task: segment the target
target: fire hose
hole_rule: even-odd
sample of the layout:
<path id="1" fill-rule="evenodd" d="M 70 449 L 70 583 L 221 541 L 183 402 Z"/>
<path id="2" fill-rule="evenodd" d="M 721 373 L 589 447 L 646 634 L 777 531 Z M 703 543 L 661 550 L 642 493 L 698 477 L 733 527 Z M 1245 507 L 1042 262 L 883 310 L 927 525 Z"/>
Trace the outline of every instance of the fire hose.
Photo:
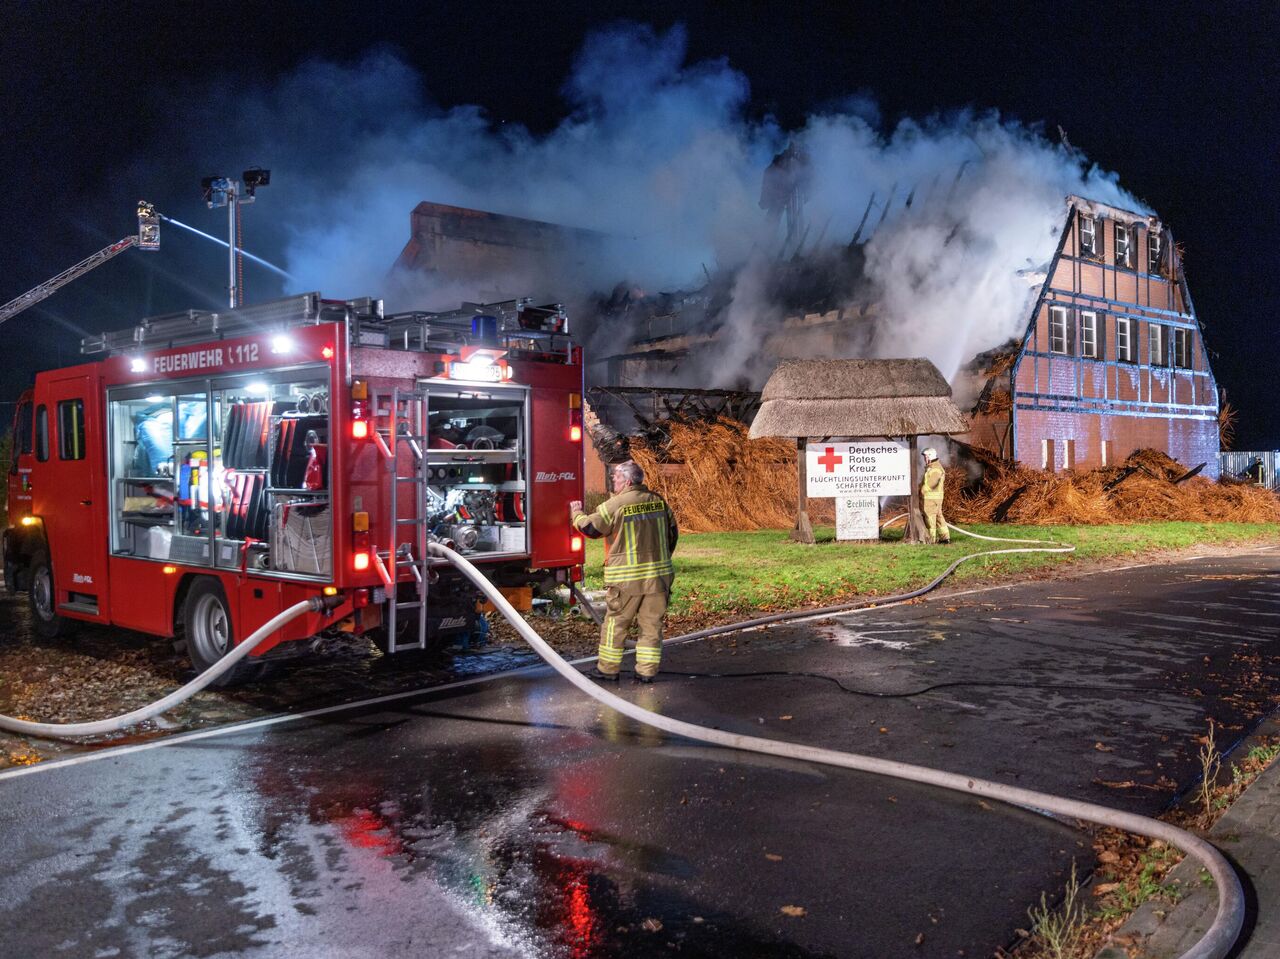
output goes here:
<path id="1" fill-rule="evenodd" d="M 121 730 L 172 709 L 203 690 L 247 656 L 259 645 L 293 620 L 307 612 L 319 612 L 325 608 L 325 600 L 319 596 L 297 603 L 278 614 L 254 632 L 206 670 L 184 685 L 157 701 L 122 715 L 95 721 L 75 723 L 41 723 L 0 715 L 0 729 L 20 734 L 51 738 L 83 737 L 100 735 Z"/>
<path id="2" fill-rule="evenodd" d="M 1244 922 L 1244 894 L 1232 867 L 1213 845 L 1186 831 L 1155 819 L 969 776 L 879 758 L 713 729 L 660 715 L 599 687 L 558 655 L 472 563 L 454 551 L 433 542 L 429 551 L 456 566 L 557 673 L 591 698 L 633 720 L 669 734 L 732 749 L 801 760 L 930 785 L 1023 807 L 1038 813 L 1086 821 L 1169 843 L 1200 861 L 1214 881 L 1220 898 L 1217 913 L 1207 932 L 1179 959 L 1222 959 L 1236 941 Z M 169 710 L 204 689 L 282 627 L 304 613 L 320 611 L 326 603 L 315 596 L 278 614 L 193 680 L 154 703 L 116 717 L 90 722 L 62 724 L 33 722 L 0 715 L 0 728 L 21 734 L 55 738 L 91 736 L 117 731 Z M 1074 551 L 1073 545 L 1036 540 L 1011 540 L 977 534 L 953 527 L 963 534 L 986 540 L 1045 544 L 1036 548 L 990 550 L 960 557 L 928 585 L 906 594 L 866 601 L 799 610 L 711 628 L 673 638 L 667 642 L 686 642 L 719 634 L 757 628 L 782 621 L 825 616 L 862 607 L 901 602 L 932 590 L 964 562 L 986 556 L 1014 553 Z"/>
<path id="3" fill-rule="evenodd" d="M 1214 881 L 1220 899 L 1214 920 L 1199 941 L 1181 955 L 1180 959 L 1224 959 L 1243 928 L 1245 905 L 1242 885 L 1228 861 L 1212 844 L 1187 831 L 1157 819 L 968 776 L 890 760 L 708 728 L 661 715 L 602 688 L 560 657 L 471 562 L 457 553 L 433 544 L 430 551 L 455 565 L 553 669 L 587 696 L 639 723 L 676 736 L 721 747 L 801 760 L 920 783 L 1018 806 L 1045 815 L 1061 816 L 1122 830 L 1173 845 L 1199 861 Z M 856 604 L 845 605 L 763 618 L 745 623 L 713 628 L 677 637 L 672 641 L 687 641 L 737 629 L 854 608 Z M 931 590 L 963 562 L 980 556 L 1019 552 L 1069 552 L 1075 548 L 1066 544 L 1054 544 L 1055 548 L 1028 550 L 998 550 L 961 557 L 930 585 L 907 596 L 879 600 L 881 604 Z M 975 538 L 1003 541 L 997 538 L 955 529 Z"/>

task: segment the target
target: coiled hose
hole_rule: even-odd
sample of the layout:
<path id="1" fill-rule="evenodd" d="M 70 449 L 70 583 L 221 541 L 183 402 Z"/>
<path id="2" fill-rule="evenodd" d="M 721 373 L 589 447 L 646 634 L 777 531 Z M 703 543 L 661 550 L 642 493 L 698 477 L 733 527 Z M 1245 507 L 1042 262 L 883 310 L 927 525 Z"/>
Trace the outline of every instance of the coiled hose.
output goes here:
<path id="1" fill-rule="evenodd" d="M 96 721 L 73 723 L 41 723 L 0 715 L 0 729 L 20 734 L 56 739 L 94 736 L 122 730 L 173 708 L 200 692 L 246 657 L 264 641 L 293 620 L 307 612 L 320 612 L 324 607 L 324 601 L 317 596 L 293 605 L 271 619 L 211 666 L 189 682 L 157 701 L 122 715 Z"/>
<path id="2" fill-rule="evenodd" d="M 529 624 L 471 562 L 455 552 L 432 543 L 430 551 L 457 567 L 555 671 L 586 695 L 637 722 L 677 736 L 722 747 L 802 760 L 930 785 L 1028 808 L 1034 811 L 1087 821 L 1170 843 L 1201 862 L 1212 877 L 1220 894 L 1217 913 L 1207 932 L 1179 959 L 1223 959 L 1237 939 L 1244 921 L 1244 894 L 1239 880 L 1229 863 L 1213 845 L 1189 832 L 1156 819 L 976 778 L 879 758 L 712 729 L 660 715 L 604 689 L 566 662 Z M 859 604 L 844 604 L 823 609 L 761 618 L 745 624 L 732 624 L 674 638 L 677 642 L 775 622 L 854 608 Z M 1075 548 L 1055 543 L 1056 548 L 1040 550 L 998 550 L 960 558 L 930 585 L 896 600 L 929 591 L 963 562 L 981 555 L 1026 551 L 1067 552 Z M 976 538 L 996 539 L 969 533 Z"/>

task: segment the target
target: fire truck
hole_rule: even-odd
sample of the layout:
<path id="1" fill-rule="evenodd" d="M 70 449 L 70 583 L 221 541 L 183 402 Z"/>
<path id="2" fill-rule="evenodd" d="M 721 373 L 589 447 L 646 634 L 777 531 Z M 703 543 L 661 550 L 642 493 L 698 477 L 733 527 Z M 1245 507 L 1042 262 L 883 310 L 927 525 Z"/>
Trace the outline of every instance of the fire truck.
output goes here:
<path id="1" fill-rule="evenodd" d="M 559 305 L 536 306 L 529 300 L 464 305 L 459 311 L 385 314 L 381 300 L 333 301 L 312 293 L 223 312 L 184 311 L 82 341 L 82 365 L 41 372 L 17 405 L 3 553 L 7 588 L 27 592 L 36 630 L 55 637 L 75 621 L 114 625 L 174 639 L 201 671 L 277 613 L 302 600 L 323 595 L 327 609 L 295 619 L 229 673 L 228 682 L 248 682 L 310 638 L 334 629 L 373 636 L 387 652 L 429 648 L 477 630 L 477 595 L 428 545 L 446 544 L 480 565 L 518 607 L 529 608 L 534 595 L 581 579 L 583 540 L 569 525 L 568 503 L 583 496 L 583 357 Z"/>

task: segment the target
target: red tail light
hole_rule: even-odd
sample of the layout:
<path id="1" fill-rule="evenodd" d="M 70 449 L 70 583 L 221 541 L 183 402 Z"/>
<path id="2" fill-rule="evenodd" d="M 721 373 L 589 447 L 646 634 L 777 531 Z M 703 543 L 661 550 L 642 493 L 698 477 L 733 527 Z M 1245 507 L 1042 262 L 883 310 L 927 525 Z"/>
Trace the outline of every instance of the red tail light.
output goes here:
<path id="1" fill-rule="evenodd" d="M 353 569 L 358 572 L 367 570 L 370 565 L 370 556 L 368 552 L 357 552 L 353 554 Z"/>
<path id="2" fill-rule="evenodd" d="M 582 440 L 582 429 L 579 425 L 570 426 L 570 431 L 569 436 L 571 441 L 578 442 Z"/>
<path id="3" fill-rule="evenodd" d="M 354 439 L 365 439 L 368 435 L 368 425 L 367 421 L 361 420 L 354 420 L 352 423 L 352 435 Z"/>
<path id="4" fill-rule="evenodd" d="M 580 552 L 583 548 L 583 537 L 576 535 L 571 537 L 570 545 L 573 552 Z"/>

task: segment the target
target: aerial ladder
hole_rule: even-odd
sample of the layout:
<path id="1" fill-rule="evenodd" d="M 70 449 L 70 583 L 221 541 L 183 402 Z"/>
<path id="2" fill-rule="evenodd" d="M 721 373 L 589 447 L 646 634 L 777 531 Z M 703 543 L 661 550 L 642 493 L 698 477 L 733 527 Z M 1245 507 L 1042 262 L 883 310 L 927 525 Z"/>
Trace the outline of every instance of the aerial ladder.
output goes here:
<path id="1" fill-rule="evenodd" d="M 150 202 L 139 201 L 137 209 L 138 232 L 113 243 L 17 297 L 0 307 L 0 325 L 27 308 L 42 301 L 67 284 L 112 259 L 119 254 L 135 246 L 142 250 L 153 251 L 159 249 L 159 216 Z"/>

